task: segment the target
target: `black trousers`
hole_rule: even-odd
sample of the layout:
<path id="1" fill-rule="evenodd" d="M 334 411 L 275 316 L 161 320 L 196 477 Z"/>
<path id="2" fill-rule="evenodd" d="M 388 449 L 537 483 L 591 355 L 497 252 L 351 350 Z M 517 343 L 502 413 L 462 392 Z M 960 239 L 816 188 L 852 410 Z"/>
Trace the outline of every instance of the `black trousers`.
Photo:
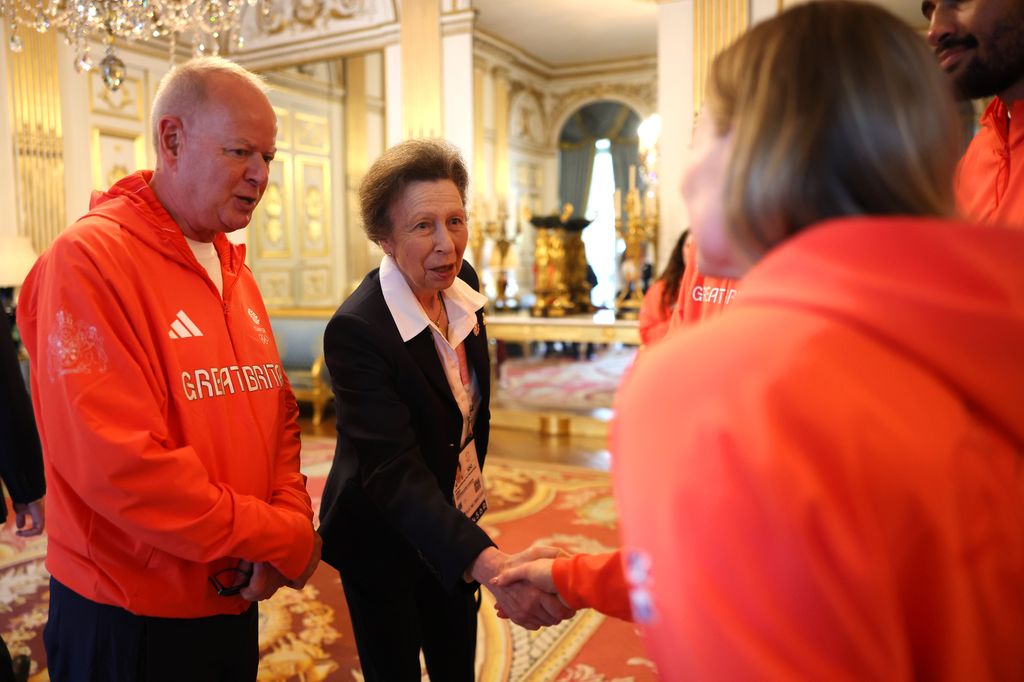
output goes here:
<path id="1" fill-rule="evenodd" d="M 478 585 L 461 585 L 452 593 L 446 592 L 435 577 L 423 569 L 410 576 L 400 576 L 348 571 L 341 572 L 341 577 L 365 682 L 421 682 L 419 653 L 422 648 L 429 678 L 434 682 L 473 682 L 476 644 L 477 614 L 479 608 Z"/>
<path id="2" fill-rule="evenodd" d="M 249 682 L 256 680 L 259 659 L 258 642 L 258 610 L 255 602 L 244 614 L 185 619 L 138 616 L 118 607 L 96 603 L 79 595 L 51 577 L 49 615 L 44 634 L 50 679 L 54 682 Z"/>
<path id="3" fill-rule="evenodd" d="M 12 659 L 8 649 L 2 638 L 0 638 L 0 682 L 14 682 L 14 677 Z M 1 310 L 0 314 L 3 314 Z"/>

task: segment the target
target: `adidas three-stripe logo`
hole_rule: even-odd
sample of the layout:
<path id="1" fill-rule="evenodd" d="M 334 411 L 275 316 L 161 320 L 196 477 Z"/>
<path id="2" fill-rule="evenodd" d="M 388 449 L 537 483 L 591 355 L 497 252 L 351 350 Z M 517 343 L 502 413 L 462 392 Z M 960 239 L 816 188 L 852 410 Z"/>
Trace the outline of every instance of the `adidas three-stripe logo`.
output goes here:
<path id="1" fill-rule="evenodd" d="M 183 310 L 179 310 L 174 321 L 170 324 L 169 337 L 172 339 L 179 339 L 204 336 L 201 331 Z"/>

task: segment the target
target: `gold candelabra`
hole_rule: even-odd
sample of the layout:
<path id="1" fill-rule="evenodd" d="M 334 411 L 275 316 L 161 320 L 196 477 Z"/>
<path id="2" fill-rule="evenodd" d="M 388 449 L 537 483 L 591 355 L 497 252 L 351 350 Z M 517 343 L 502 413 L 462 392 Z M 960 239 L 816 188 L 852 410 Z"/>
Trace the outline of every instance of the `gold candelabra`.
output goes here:
<path id="1" fill-rule="evenodd" d="M 518 261 L 512 248 L 520 239 L 522 232 L 521 223 L 515 222 L 510 232 L 507 226 L 509 216 L 506 202 L 502 199 L 490 204 L 481 196 L 475 200 L 474 219 L 475 226 L 470 230 L 469 247 L 473 256 L 473 261 L 482 275 L 485 269 L 490 272 L 494 279 L 495 294 L 492 304 L 496 309 L 515 309 L 519 307 L 518 297 L 509 291 L 515 279 L 514 270 Z M 485 245 L 489 239 L 494 244 L 489 261 L 485 266 L 484 257 Z M 524 206 L 523 215 L 529 221 L 529 212 Z"/>
<path id="2" fill-rule="evenodd" d="M 514 221 L 511 233 L 507 227 L 508 214 L 505 201 L 499 199 L 495 220 L 483 222 L 483 234 L 495 244 L 490 264 L 495 281 L 495 296 L 493 304 L 496 309 L 514 310 L 519 307 L 518 297 L 508 291 L 510 284 L 514 279 L 514 269 L 518 259 L 514 258 L 512 248 L 520 239 L 522 232 L 522 226 L 518 219 Z M 524 206 L 520 214 L 528 221 L 530 216 L 528 208 Z"/>
<path id="3" fill-rule="evenodd" d="M 644 294 L 642 284 L 643 271 L 646 260 L 646 245 L 656 238 L 658 221 L 656 194 L 653 188 L 649 188 L 641 201 L 641 195 L 635 183 L 635 167 L 631 167 L 629 189 L 626 196 L 624 219 L 620 191 L 616 189 L 615 196 L 616 228 L 625 245 L 620 271 L 621 277 L 621 287 L 616 300 L 616 313 L 619 318 L 634 319 L 638 316 Z"/>

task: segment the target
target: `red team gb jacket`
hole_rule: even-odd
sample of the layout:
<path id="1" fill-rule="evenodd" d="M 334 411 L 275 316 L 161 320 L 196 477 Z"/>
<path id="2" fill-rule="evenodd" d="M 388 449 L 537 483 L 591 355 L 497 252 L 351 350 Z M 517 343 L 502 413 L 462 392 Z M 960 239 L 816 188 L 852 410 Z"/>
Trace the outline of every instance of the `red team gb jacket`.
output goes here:
<path id="1" fill-rule="evenodd" d="M 244 264 L 244 247 L 233 245 L 220 233 L 214 242 L 223 270 L 223 299 L 147 183 L 152 173 L 145 170 L 122 179 L 105 194 L 95 196 L 91 211 L 63 233 L 41 257 L 25 282 L 18 320 L 30 356 L 33 400 L 45 455 L 49 544 L 46 566 L 55 578 L 88 599 L 147 616 L 194 617 L 243 612 L 250 604 L 238 597 L 219 597 L 207 581 L 215 571 L 236 566 L 240 559 L 271 563 L 288 578 L 298 576 L 312 553 L 311 504 L 299 466 L 300 442 L 296 402 L 283 372 L 264 305 L 250 270 Z"/>

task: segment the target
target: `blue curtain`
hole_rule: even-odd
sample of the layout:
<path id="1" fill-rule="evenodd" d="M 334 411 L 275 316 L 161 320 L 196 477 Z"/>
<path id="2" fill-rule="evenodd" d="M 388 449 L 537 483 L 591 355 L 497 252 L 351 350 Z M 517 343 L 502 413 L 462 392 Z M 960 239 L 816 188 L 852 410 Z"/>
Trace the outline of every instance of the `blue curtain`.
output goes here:
<path id="1" fill-rule="evenodd" d="M 560 134 L 559 196 L 561 204 L 572 203 L 577 217 L 581 217 L 586 209 L 595 153 L 595 142 L 600 139 L 610 139 L 616 187 L 622 189 L 624 195 L 628 185 L 628 168 L 639 160 L 636 130 L 640 121 L 638 115 L 626 105 L 617 102 L 601 101 L 582 107 L 567 121 Z"/>

